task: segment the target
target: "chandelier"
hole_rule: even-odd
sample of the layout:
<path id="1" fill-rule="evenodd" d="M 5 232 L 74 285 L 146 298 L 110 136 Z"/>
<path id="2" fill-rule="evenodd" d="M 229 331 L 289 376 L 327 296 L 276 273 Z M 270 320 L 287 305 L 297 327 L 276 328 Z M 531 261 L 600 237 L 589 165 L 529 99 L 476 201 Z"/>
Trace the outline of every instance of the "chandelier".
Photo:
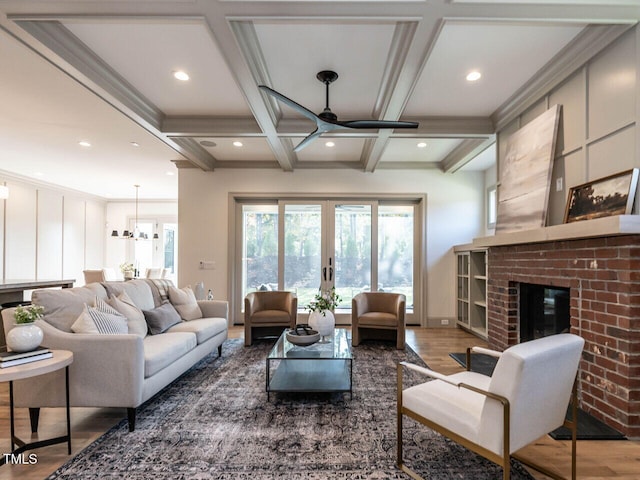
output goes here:
<path id="1" fill-rule="evenodd" d="M 141 186 L 137 184 L 133 186 L 136 188 L 135 199 L 135 217 L 134 230 L 130 231 L 127 229 L 123 230 L 122 236 L 119 235 L 118 230 L 112 230 L 111 237 L 119 238 L 124 239 L 145 240 L 149 240 L 148 234 L 141 231 L 138 226 L 138 203 L 139 205 L 138 191 Z M 158 233 L 153 233 L 153 239 L 159 239 Z"/>

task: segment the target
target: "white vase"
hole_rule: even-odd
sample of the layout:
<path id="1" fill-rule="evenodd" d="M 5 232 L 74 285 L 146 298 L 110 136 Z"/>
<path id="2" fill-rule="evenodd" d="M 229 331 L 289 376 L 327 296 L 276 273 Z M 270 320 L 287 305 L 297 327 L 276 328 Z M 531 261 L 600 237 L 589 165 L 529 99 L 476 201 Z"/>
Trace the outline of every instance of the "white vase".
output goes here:
<path id="1" fill-rule="evenodd" d="M 329 337 L 333 334 L 335 326 L 335 318 L 333 312 L 327 310 L 323 313 L 314 311 L 310 313 L 308 323 L 311 328 L 317 331 L 321 336 L 321 342 L 327 342 Z"/>
<path id="2" fill-rule="evenodd" d="M 14 326 L 7 334 L 6 339 L 7 345 L 13 352 L 27 352 L 35 349 L 40 345 L 43 340 L 43 333 L 42 329 L 33 323 L 26 323 L 22 324 L 14 324 Z"/>

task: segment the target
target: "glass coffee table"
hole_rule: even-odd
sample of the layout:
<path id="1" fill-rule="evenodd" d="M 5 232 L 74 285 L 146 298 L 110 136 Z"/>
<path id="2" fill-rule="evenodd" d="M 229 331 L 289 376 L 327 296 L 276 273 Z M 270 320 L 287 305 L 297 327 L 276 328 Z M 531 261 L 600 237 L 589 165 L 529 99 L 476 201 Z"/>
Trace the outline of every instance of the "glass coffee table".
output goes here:
<path id="1" fill-rule="evenodd" d="M 335 329 L 333 334 L 327 343 L 318 343 L 308 346 L 298 346 L 291 343 L 286 339 L 286 329 L 281 335 L 266 359 L 266 391 L 269 399 L 271 392 L 348 392 L 352 395 L 352 353 L 345 329 Z"/>

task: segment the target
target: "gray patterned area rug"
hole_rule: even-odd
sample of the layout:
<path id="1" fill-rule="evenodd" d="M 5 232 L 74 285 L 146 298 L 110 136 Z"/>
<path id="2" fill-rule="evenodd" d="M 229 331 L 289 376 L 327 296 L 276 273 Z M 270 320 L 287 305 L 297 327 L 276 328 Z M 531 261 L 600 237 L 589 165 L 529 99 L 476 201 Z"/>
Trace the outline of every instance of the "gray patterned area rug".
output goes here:
<path id="1" fill-rule="evenodd" d="M 122 421 L 51 475 L 50 479 L 90 479 L 115 478 L 138 479 L 249 479 L 253 480 L 284 479 L 320 480 L 325 479 L 409 479 L 395 465 L 396 443 L 396 364 L 405 360 L 421 364 L 422 360 L 411 350 L 397 351 L 391 344 L 366 343 L 354 349 L 353 378 L 353 399 L 347 394 L 272 394 L 269 402 L 265 390 L 265 360 L 272 343 L 260 342 L 245 348 L 240 340 L 228 340 L 223 347 L 223 357 L 219 358 L 214 354 L 204 359 L 172 384 L 138 409 L 136 431 L 129 434 L 126 421 Z M 427 479 L 456 479 L 491 480 L 502 478 L 501 468 L 405 417 L 404 447 L 406 463 Z M 514 461 L 512 479 L 532 479 L 520 464 Z M 424 381 L 409 375 L 409 383 Z"/>

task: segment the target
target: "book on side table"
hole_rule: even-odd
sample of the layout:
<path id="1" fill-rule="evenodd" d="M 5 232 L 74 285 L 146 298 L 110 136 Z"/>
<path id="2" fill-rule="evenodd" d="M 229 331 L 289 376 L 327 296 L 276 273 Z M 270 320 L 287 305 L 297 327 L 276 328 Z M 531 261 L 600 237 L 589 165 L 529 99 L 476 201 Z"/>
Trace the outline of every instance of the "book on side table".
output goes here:
<path id="1" fill-rule="evenodd" d="M 34 350 L 27 352 L 0 352 L 0 368 L 4 368 L 23 364 L 46 359 L 48 358 L 52 358 L 53 354 L 48 348 L 43 347 L 39 347 Z"/>

